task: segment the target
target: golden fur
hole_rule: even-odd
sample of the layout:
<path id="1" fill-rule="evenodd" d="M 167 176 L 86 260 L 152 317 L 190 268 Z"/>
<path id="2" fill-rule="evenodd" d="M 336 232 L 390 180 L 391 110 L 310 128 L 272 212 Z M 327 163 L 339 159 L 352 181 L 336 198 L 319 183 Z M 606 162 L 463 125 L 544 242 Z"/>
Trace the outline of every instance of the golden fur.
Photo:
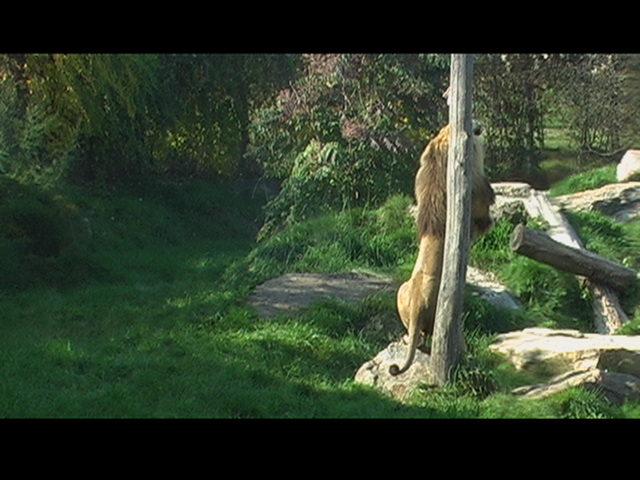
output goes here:
<path id="1" fill-rule="evenodd" d="M 404 366 L 392 365 L 389 370 L 392 375 L 397 375 L 406 371 L 412 364 L 416 350 L 422 342 L 424 335 L 432 335 L 434 326 L 437 300 L 442 272 L 447 206 L 447 168 L 450 128 L 447 124 L 426 147 L 420 159 L 420 166 L 415 179 L 415 194 L 418 208 L 417 227 L 419 242 L 419 253 L 410 279 L 400 286 L 397 297 L 397 306 L 399 315 L 408 332 L 408 345 L 409 351 Z M 480 136 L 475 134 L 473 138 L 471 232 L 472 240 L 487 232 L 493 224 L 488 210 L 495 200 L 495 194 L 484 172 L 484 146 Z"/>

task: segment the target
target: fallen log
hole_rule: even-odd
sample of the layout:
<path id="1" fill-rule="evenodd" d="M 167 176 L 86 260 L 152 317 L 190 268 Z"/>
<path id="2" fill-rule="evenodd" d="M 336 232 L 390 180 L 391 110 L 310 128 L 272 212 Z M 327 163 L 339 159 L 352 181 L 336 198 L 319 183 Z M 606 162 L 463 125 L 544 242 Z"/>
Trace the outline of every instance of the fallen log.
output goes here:
<path id="1" fill-rule="evenodd" d="M 510 248 L 515 252 L 567 272 L 582 276 L 593 282 L 608 285 L 619 291 L 623 291 L 633 285 L 638 277 L 636 272 L 632 269 L 587 250 L 574 248 L 555 241 L 543 231 L 531 229 L 521 224 L 515 228 L 510 240 Z"/>
<path id="2" fill-rule="evenodd" d="M 542 217 L 549 226 L 547 232 L 551 238 L 565 245 L 579 249 L 584 249 L 584 246 L 577 234 L 561 212 L 553 199 L 549 197 L 548 193 L 534 190 L 526 184 L 512 184 L 493 185 L 499 200 L 501 195 L 516 196 L 521 198 L 528 214 L 531 218 Z M 579 280 L 590 292 L 592 306 L 594 313 L 594 325 L 598 333 L 605 334 L 611 334 L 627 322 L 628 318 L 621 307 L 614 289 L 604 284 L 590 281 L 578 275 Z"/>

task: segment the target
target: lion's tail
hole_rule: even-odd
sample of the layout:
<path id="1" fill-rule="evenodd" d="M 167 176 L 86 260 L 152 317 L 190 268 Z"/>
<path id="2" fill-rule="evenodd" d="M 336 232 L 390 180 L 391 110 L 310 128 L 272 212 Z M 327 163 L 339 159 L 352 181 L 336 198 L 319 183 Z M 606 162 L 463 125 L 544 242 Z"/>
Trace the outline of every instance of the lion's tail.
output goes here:
<path id="1" fill-rule="evenodd" d="M 418 322 L 414 322 L 414 324 L 411 332 L 409 332 L 409 341 L 407 357 L 403 366 L 401 368 L 396 364 L 392 364 L 389 368 L 389 372 L 392 376 L 396 376 L 401 374 L 407 371 L 413 363 L 418 345 L 418 342 L 420 338 L 420 334 Z"/>

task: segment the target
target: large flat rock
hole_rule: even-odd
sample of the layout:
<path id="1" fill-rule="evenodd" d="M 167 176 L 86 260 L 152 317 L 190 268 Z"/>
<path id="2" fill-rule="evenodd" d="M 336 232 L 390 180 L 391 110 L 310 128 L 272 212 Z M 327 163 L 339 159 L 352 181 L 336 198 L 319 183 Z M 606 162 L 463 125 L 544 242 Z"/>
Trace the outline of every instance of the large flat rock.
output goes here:
<path id="1" fill-rule="evenodd" d="M 535 370 L 553 373 L 551 378 L 544 383 L 517 388 L 513 393 L 531 398 L 538 398 L 553 394 L 572 386 L 580 386 L 597 389 L 613 402 L 620 403 L 627 399 L 640 399 L 640 336 L 607 335 L 583 333 L 573 330 L 557 330 L 542 328 L 530 328 L 500 335 L 490 349 L 504 354 L 518 370 Z"/>
<path id="2" fill-rule="evenodd" d="M 268 318 L 283 314 L 290 314 L 315 302 L 326 299 L 336 299 L 348 302 L 356 302 L 361 301 L 368 296 L 377 292 L 386 290 L 391 291 L 394 287 L 391 279 L 377 275 L 359 272 L 346 272 L 331 274 L 303 273 L 291 273 L 269 280 L 257 287 L 249 298 L 249 300 L 261 317 Z"/>
<path id="3" fill-rule="evenodd" d="M 349 272 L 328 274 L 312 273 L 290 273 L 267 281 L 257 287 L 248 299 L 261 317 L 266 318 L 290 314 L 315 302 L 326 299 L 334 299 L 349 302 L 360 302 L 368 296 L 382 291 L 395 292 L 398 286 L 389 277 L 367 273 L 353 271 Z M 477 287 L 480 297 L 501 308 L 514 309 L 520 308 L 518 302 L 496 278 L 490 274 L 470 267 L 467 270 L 467 281 Z"/>
<path id="4" fill-rule="evenodd" d="M 559 330 L 543 328 L 528 328 L 523 330 L 501 334 L 489 348 L 506 355 L 517 369 L 525 369 L 534 364 L 553 360 L 564 362 L 573 369 L 584 369 L 596 368 L 603 352 L 608 352 L 607 357 L 611 358 L 612 352 L 629 351 L 629 358 L 625 361 L 619 361 L 628 368 L 624 373 L 634 374 L 640 377 L 640 361 L 634 363 L 630 359 L 636 356 L 640 359 L 640 336 L 608 335 L 582 333 L 576 330 Z M 613 364 L 609 368 L 614 369 Z"/>

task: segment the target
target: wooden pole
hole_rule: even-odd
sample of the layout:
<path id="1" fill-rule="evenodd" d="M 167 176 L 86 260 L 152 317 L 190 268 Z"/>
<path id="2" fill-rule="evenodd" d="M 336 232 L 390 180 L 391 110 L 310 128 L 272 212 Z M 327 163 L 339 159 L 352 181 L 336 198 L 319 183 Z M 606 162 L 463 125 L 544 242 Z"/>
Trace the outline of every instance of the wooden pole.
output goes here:
<path id="1" fill-rule="evenodd" d="M 442 276 L 437 305 L 437 311 L 432 342 L 431 369 L 435 385 L 443 385 L 448 381 L 453 367 L 457 364 L 464 345 L 461 322 L 466 272 L 470 242 L 471 192 L 471 159 L 473 154 L 472 135 L 472 91 L 473 57 L 468 54 L 453 54 L 451 58 L 450 103 L 449 115 L 451 130 L 448 159 L 447 180 L 447 211 L 445 245 Z"/>

